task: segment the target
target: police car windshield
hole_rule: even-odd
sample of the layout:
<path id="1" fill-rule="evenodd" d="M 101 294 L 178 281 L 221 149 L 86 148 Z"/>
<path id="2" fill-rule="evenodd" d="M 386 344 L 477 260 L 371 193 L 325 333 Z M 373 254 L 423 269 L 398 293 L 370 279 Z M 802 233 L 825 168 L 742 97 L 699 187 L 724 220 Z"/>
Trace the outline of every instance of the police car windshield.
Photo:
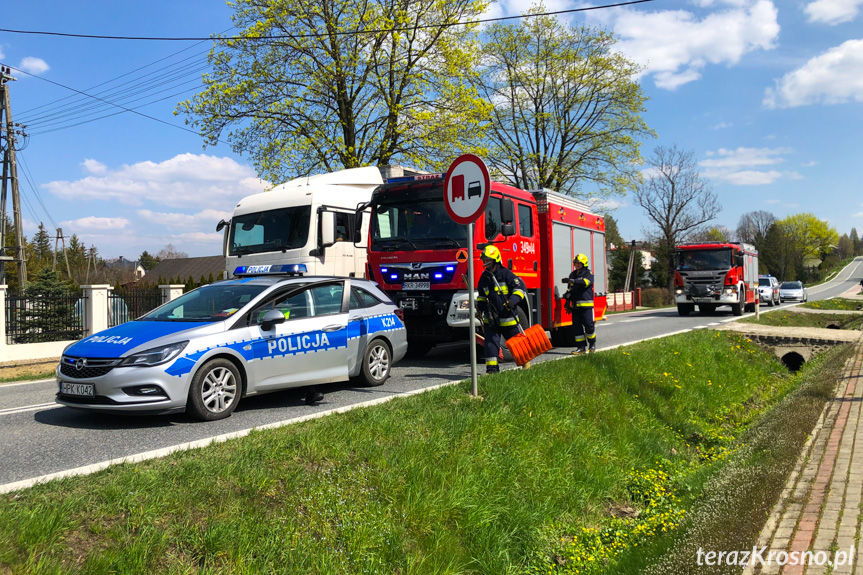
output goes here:
<path id="1" fill-rule="evenodd" d="M 140 321 L 199 322 L 210 322 L 221 321 L 231 316 L 262 292 L 270 286 L 257 284 L 219 283 L 201 287 L 184 295 L 140 318 Z"/>
<path id="2" fill-rule="evenodd" d="M 451 219 L 447 212 L 440 194 L 435 198 L 400 198 L 394 201 L 381 202 L 373 206 L 371 248 L 376 251 L 413 250 L 433 249 L 445 247 L 467 247 L 466 227 L 458 224 Z"/>
<path id="3" fill-rule="evenodd" d="M 232 218 L 230 230 L 229 255 L 240 255 L 300 248 L 306 245 L 309 235 L 311 207 L 307 205 L 279 209 L 236 216 Z"/>

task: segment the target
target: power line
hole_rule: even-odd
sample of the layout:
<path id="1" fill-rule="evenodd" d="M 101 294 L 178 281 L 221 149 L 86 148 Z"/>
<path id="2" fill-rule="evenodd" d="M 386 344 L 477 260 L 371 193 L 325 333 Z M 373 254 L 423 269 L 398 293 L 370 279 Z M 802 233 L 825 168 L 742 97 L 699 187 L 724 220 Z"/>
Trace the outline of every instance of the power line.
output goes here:
<path id="1" fill-rule="evenodd" d="M 59 227 L 54 220 L 42 199 L 41 196 L 33 182 L 34 179 L 24 158 L 22 153 L 20 151 L 18 155 L 18 160 L 20 160 L 25 178 L 47 217 L 49 221 L 55 229 Z"/>
<path id="2" fill-rule="evenodd" d="M 86 93 L 76 89 L 43 77 L 32 74 L 18 68 L 10 66 L 8 67 L 16 71 L 41 80 L 84 96 L 95 99 L 115 107 L 119 108 L 123 111 L 132 113 L 151 120 L 200 136 L 200 134 L 194 130 L 168 122 L 164 120 L 145 114 L 134 109 L 110 102 L 101 98 Z M 216 140 L 221 143 L 228 144 L 221 140 Z"/>
<path id="3" fill-rule="evenodd" d="M 386 32 L 399 32 L 435 28 L 442 28 L 514 20 L 519 19 L 543 16 L 552 16 L 619 7 L 634 5 L 651 2 L 656 0 L 634 0 L 626 2 L 532 14 L 524 14 L 512 16 L 472 20 L 470 21 L 440 24 L 433 24 L 369 30 L 357 30 L 289 35 L 274 35 L 251 38 L 242 36 L 224 37 L 215 36 L 203 37 L 144 37 L 80 34 L 43 31 L 21 30 L 0 28 L 0 32 L 20 34 L 55 36 L 63 37 L 89 39 L 153 41 L 205 41 L 209 40 L 218 41 L 267 40 L 316 38 L 321 37 L 364 34 L 374 34 Z"/>

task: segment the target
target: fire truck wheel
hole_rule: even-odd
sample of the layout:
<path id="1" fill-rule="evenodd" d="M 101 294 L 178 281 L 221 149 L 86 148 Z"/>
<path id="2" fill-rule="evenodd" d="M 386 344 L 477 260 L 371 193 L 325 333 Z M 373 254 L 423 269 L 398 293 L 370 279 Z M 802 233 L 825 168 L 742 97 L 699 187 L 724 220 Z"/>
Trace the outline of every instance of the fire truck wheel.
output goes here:
<path id="1" fill-rule="evenodd" d="M 684 317 L 689 315 L 693 310 L 694 306 L 691 304 L 678 304 L 677 307 L 679 315 Z"/>
<path id="2" fill-rule="evenodd" d="M 744 309 L 744 299 L 742 296 L 739 302 L 731 305 L 733 315 L 738 316 L 742 316 Z"/>
<path id="3" fill-rule="evenodd" d="M 575 347 L 575 339 L 573 326 L 567 326 L 561 327 L 552 330 L 552 343 L 554 347 Z"/>

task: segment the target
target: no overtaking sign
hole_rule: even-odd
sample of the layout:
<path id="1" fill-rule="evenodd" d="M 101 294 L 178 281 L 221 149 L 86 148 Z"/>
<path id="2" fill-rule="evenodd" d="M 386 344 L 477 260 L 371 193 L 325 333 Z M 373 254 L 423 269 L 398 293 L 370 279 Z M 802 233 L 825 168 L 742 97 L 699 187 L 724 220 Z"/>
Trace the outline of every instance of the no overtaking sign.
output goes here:
<path id="1" fill-rule="evenodd" d="M 464 154 L 456 159 L 451 165 L 447 173 L 444 184 L 444 202 L 447 212 L 454 221 L 461 224 L 470 224 L 477 220 L 484 211 L 490 195 L 490 178 L 489 173 L 483 161 L 478 157 L 472 154 Z"/>

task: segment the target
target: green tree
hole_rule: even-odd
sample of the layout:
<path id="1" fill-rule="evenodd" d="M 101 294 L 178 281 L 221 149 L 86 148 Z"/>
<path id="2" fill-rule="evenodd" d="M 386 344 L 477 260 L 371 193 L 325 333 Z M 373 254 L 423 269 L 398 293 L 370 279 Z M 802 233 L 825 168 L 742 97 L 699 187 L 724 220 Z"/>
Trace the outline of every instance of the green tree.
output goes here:
<path id="1" fill-rule="evenodd" d="M 640 67 L 615 50 L 616 39 L 611 33 L 585 27 L 567 26 L 554 16 L 536 16 L 522 19 L 518 24 L 493 24 L 485 33 L 480 91 L 494 106 L 490 128 L 488 161 L 497 178 L 523 189 L 550 188 L 573 195 L 580 194 L 585 184 L 596 185 L 599 196 L 627 193 L 639 179 L 637 167 L 641 160 L 639 151 L 641 140 L 654 135 L 641 117 L 646 99 L 637 80 Z M 527 14 L 546 12 L 546 7 L 538 3 Z"/>
<path id="2" fill-rule="evenodd" d="M 693 152 L 678 149 L 676 145 L 669 148 L 661 146 L 655 148 L 653 156 L 646 161 L 650 169 L 645 179 L 637 188 L 635 194 L 636 201 L 645 211 L 648 217 L 655 225 L 658 233 L 656 251 L 656 258 L 664 261 L 655 266 L 654 281 L 662 279 L 669 290 L 673 290 L 673 277 L 670 272 L 673 267 L 670 262 L 675 246 L 717 215 L 721 210 L 717 197 L 706 180 L 702 179 L 699 173 Z"/>
<path id="3" fill-rule="evenodd" d="M 848 234 L 844 234 L 838 239 L 837 250 L 838 254 L 837 254 L 840 259 L 843 259 L 854 256 L 854 248 L 853 243 Z"/>
<path id="4" fill-rule="evenodd" d="M 35 276 L 41 268 L 51 266 L 53 262 L 53 250 L 51 246 L 51 237 L 41 221 L 36 232 L 33 237 L 33 249 L 32 258 L 28 262 L 28 273 Z"/>
<path id="5" fill-rule="evenodd" d="M 857 256 L 863 253 L 863 246 L 857 232 L 856 227 L 852 227 L 849 237 L 853 245 L 853 255 Z"/>
<path id="6" fill-rule="evenodd" d="M 624 241 L 619 231 L 618 223 L 614 217 L 609 214 L 604 216 L 605 224 L 605 234 L 606 244 L 609 248 L 613 245 L 615 247 L 619 247 L 624 245 Z"/>
<path id="7" fill-rule="evenodd" d="M 611 269 L 609 273 L 609 286 L 611 290 L 624 290 L 626 281 L 632 249 L 631 245 L 623 245 L 612 252 L 611 263 Z M 641 253 L 636 247 L 636 251 L 633 269 L 633 273 L 629 286 L 631 290 L 641 285 L 646 272 L 643 263 Z"/>
<path id="8" fill-rule="evenodd" d="M 358 2 L 347 0 L 236 0 L 232 18 L 239 39 L 216 39 L 208 59 L 213 71 L 203 77 L 205 90 L 177 107 L 211 146 L 226 138 L 236 153 L 248 153 L 262 178 L 281 183 L 287 176 L 368 165 L 385 165 L 396 159 L 421 167 L 443 167 L 457 152 L 476 150 L 470 143 L 479 135 L 489 107 L 467 80 L 477 61 L 476 25 L 459 23 L 477 19 L 489 4 L 484 0 L 362 0 Z"/>
<path id="9" fill-rule="evenodd" d="M 27 297 L 25 307 L 17 313 L 19 335 L 15 336 L 16 343 L 28 343 L 80 338 L 84 331 L 76 328 L 76 319 L 74 315 L 74 304 L 69 297 L 71 286 L 60 278 L 59 274 L 48 267 L 44 267 L 34 276 L 33 281 L 25 292 Z"/>
<path id="10" fill-rule="evenodd" d="M 151 270 L 156 265 L 161 261 L 159 257 L 152 255 L 146 250 L 141 253 L 138 259 L 142 267 L 147 271 Z"/>

